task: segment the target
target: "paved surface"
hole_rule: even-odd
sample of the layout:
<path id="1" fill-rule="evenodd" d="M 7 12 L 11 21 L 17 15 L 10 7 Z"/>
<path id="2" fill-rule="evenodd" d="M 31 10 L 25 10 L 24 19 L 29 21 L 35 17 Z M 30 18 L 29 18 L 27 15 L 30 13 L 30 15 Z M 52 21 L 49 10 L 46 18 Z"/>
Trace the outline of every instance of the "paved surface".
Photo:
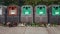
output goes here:
<path id="1" fill-rule="evenodd" d="M 47 32 L 45 27 L 27 27 L 26 30 L 25 34 L 41 34 L 39 33 L 44 34 L 48 34 L 48 32 Z"/>
<path id="2" fill-rule="evenodd" d="M 4 27 L 0 27 L 0 34 L 24 34 L 26 29 L 25 27 L 10 27 L 12 28 Z"/>
<path id="3" fill-rule="evenodd" d="M 8 28 L 10 27 L 4 27 L 0 26 L 0 34 L 60 34 L 60 26 L 54 27 L 46 27 L 48 28 L 44 27 L 14 27 Z"/>
<path id="4" fill-rule="evenodd" d="M 56 30 L 56 27 L 50 27 L 48 28 L 47 29 L 48 33 L 51 34 L 60 34 L 60 32 L 57 28 Z"/>

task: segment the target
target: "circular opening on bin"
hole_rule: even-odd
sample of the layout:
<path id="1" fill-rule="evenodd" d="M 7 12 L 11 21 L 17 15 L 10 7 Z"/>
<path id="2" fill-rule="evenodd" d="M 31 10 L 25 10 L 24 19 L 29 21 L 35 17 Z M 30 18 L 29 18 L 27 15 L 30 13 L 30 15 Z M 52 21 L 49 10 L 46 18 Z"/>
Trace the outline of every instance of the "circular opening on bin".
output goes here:
<path id="1" fill-rule="evenodd" d="M 14 8 L 16 7 L 12 7 L 12 10 L 16 9 Z"/>
<path id="2" fill-rule="evenodd" d="M 28 9 L 28 7 L 25 8 Z"/>
<path id="3" fill-rule="evenodd" d="M 57 10 L 58 8 L 59 7 L 54 8 Z"/>

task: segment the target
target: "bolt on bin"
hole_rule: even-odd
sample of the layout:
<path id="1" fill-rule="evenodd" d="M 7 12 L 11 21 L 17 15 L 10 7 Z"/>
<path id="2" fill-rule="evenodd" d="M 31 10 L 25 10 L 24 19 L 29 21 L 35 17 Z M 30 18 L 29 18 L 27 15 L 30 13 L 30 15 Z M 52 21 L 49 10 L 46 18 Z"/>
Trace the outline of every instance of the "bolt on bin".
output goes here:
<path id="1" fill-rule="evenodd" d="M 0 5 L 0 22 L 1 24 L 5 24 L 5 17 L 6 7 L 2 5 Z"/>
<path id="2" fill-rule="evenodd" d="M 7 9 L 7 23 L 12 23 L 10 24 L 19 23 L 19 7 L 15 5 L 9 5 Z"/>
<path id="3" fill-rule="evenodd" d="M 35 13 L 34 11 L 35 17 L 35 23 L 43 24 L 47 24 L 48 22 L 47 10 L 47 9 L 46 5 L 39 5 L 35 6 L 35 10 L 34 8 Z"/>
<path id="4" fill-rule="evenodd" d="M 52 24 L 60 24 L 60 5 L 51 5 L 49 8 L 49 23 Z"/>
<path id="5" fill-rule="evenodd" d="M 21 8 L 21 23 L 26 23 L 24 24 L 31 23 L 33 22 L 33 7 L 30 5 L 23 5 Z"/>

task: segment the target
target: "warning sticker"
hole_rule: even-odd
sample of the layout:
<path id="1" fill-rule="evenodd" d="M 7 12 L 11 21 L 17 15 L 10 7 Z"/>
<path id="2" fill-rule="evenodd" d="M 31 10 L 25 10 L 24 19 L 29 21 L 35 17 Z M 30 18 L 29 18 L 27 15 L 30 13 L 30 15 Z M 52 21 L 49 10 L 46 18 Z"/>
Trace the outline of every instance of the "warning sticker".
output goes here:
<path id="1" fill-rule="evenodd" d="M 10 14 L 16 14 L 16 10 L 9 10 L 11 11 Z"/>
<path id="2" fill-rule="evenodd" d="M 43 12 L 39 12 L 39 14 L 43 14 Z"/>
<path id="3" fill-rule="evenodd" d="M 59 14 L 59 12 L 55 12 L 55 14 Z"/>
<path id="4" fill-rule="evenodd" d="M 25 14 L 29 14 L 29 12 L 25 12 Z"/>

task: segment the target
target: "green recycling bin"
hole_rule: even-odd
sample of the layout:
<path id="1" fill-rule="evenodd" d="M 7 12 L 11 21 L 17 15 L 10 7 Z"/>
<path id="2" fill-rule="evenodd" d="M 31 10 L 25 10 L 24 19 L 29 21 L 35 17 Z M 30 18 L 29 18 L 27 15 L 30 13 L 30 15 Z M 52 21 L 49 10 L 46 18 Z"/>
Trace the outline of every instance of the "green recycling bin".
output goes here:
<path id="1" fill-rule="evenodd" d="M 46 24 L 48 21 L 47 10 L 47 9 L 46 5 L 38 5 L 36 6 L 35 7 L 35 22 L 37 23 Z"/>
<path id="2" fill-rule="evenodd" d="M 49 9 L 49 23 L 54 24 L 60 24 L 59 21 L 60 23 L 60 5 L 51 5 Z"/>
<path id="3" fill-rule="evenodd" d="M 21 22 L 24 23 L 32 23 L 33 21 L 33 7 L 30 5 L 23 5 L 21 8 Z"/>

